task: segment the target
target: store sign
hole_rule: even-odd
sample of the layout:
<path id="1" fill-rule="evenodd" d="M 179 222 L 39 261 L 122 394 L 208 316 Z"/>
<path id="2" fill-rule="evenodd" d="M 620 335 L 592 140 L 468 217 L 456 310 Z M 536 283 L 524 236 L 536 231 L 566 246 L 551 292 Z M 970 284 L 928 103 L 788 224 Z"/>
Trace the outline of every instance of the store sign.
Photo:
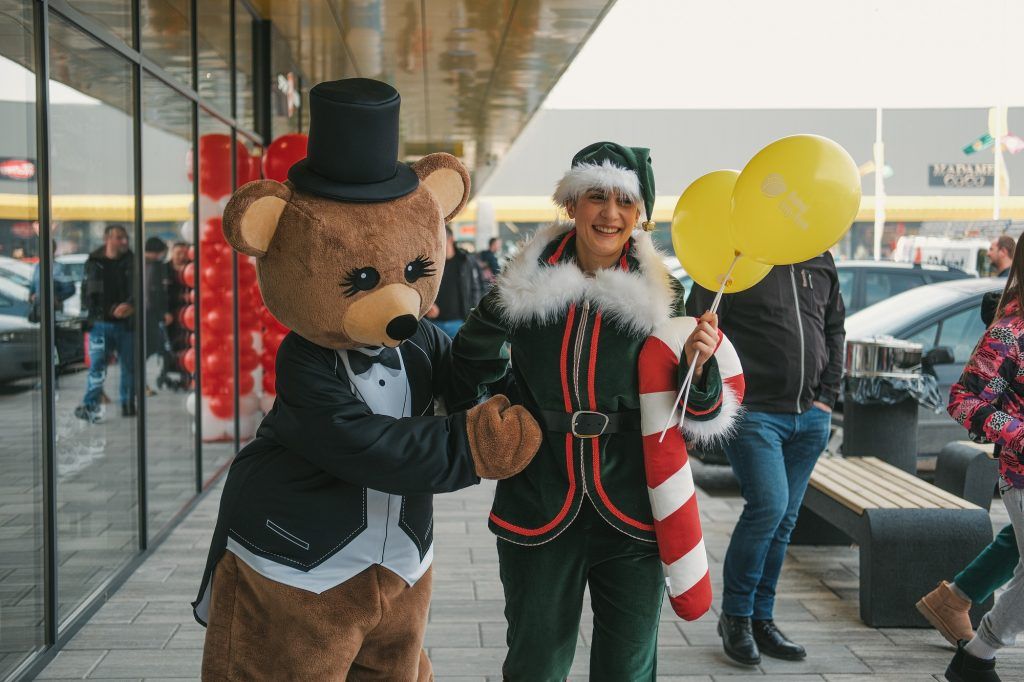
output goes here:
<path id="1" fill-rule="evenodd" d="M 27 181 L 31 180 L 35 177 L 36 171 L 35 163 L 31 160 L 22 158 L 18 158 L 0 157 L 0 178 L 18 181 Z"/>
<path id="2" fill-rule="evenodd" d="M 971 188 L 990 187 L 994 185 L 994 163 L 936 163 L 929 165 L 929 186 L 952 188 Z"/>

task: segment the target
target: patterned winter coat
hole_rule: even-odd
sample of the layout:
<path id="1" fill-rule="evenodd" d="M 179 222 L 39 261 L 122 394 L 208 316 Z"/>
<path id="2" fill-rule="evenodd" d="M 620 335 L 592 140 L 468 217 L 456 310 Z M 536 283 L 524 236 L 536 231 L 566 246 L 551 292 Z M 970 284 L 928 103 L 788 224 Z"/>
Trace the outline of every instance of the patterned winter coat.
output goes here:
<path id="1" fill-rule="evenodd" d="M 1011 302 L 1002 315 L 989 328 L 978 343 L 959 380 L 951 389 L 948 412 L 973 435 L 1000 445 L 1000 473 L 1007 482 L 1015 488 L 1024 488 L 1024 465 L 1021 454 L 1024 450 L 1024 353 L 1021 348 L 1024 337 L 1024 318 L 1017 302 Z"/>

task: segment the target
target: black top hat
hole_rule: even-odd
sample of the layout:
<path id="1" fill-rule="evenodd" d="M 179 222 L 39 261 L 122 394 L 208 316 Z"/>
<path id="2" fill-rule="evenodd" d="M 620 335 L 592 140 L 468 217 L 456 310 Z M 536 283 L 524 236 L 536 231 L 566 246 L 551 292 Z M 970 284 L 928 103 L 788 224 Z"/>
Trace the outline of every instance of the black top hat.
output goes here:
<path id="1" fill-rule="evenodd" d="M 295 163 L 288 172 L 288 179 L 300 190 L 338 200 L 354 202 L 379 202 L 394 199 L 410 193 L 418 187 L 418 177 L 409 166 L 398 161 L 400 95 L 391 85 L 371 79 L 352 78 L 319 83 L 310 90 L 310 122 L 306 158 Z"/>

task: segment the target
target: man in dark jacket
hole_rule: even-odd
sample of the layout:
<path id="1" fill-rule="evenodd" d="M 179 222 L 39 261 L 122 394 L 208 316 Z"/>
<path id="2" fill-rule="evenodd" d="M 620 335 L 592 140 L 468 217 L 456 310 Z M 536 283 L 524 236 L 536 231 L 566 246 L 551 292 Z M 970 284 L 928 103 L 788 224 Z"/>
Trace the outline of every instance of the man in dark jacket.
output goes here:
<path id="1" fill-rule="evenodd" d="M 807 656 L 803 648 L 787 639 L 773 623 L 775 589 L 791 535 L 812 470 L 830 434 L 830 413 L 838 395 L 842 370 L 845 313 L 833 257 L 827 253 L 795 265 L 774 267 L 765 279 L 749 290 L 722 297 L 719 328 L 731 339 L 740 357 L 746 381 L 745 416 L 733 438 L 724 447 L 746 503 L 732 536 L 724 564 L 724 589 L 719 630 L 727 656 L 751 666 L 760 662 L 760 654 L 795 661 Z M 709 308 L 715 294 L 696 285 L 687 302 L 687 313 L 697 316 Z"/>
<path id="2" fill-rule="evenodd" d="M 169 295 L 172 271 L 169 264 L 164 261 L 168 251 L 166 243 L 158 237 L 151 237 L 145 241 L 144 285 L 146 292 L 145 307 L 146 311 L 144 323 L 146 344 L 145 351 L 147 361 L 153 354 L 161 357 L 161 368 L 157 383 L 161 385 L 166 382 L 167 372 L 173 367 L 173 359 L 168 342 L 167 327 L 173 320 L 170 311 Z M 147 384 L 146 391 L 147 395 L 153 395 L 152 389 Z"/>
<path id="3" fill-rule="evenodd" d="M 86 391 L 81 404 L 75 410 L 76 417 L 94 423 L 100 419 L 99 402 L 105 378 L 108 356 L 116 351 L 120 367 L 120 398 L 123 416 L 135 416 L 133 318 L 135 310 L 132 292 L 133 272 L 127 232 L 122 225 L 109 225 L 104 232 L 104 244 L 90 254 L 85 264 L 82 300 L 88 316 L 89 332 L 88 350 L 90 363 Z"/>
<path id="4" fill-rule="evenodd" d="M 427 317 L 453 339 L 471 310 L 476 306 L 482 296 L 482 277 L 476 261 L 471 255 L 460 249 L 455 244 L 454 235 L 450 227 L 446 226 L 447 240 L 446 260 L 436 302 L 428 312 Z"/>

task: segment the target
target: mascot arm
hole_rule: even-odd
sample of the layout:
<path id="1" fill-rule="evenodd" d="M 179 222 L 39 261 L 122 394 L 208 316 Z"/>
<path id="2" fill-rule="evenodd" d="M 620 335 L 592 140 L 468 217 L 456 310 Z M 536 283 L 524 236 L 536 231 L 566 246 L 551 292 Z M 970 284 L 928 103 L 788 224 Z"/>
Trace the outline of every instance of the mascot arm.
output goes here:
<path id="1" fill-rule="evenodd" d="M 467 436 L 466 413 L 462 412 L 446 417 L 427 416 L 398 419 L 373 413 L 334 376 L 334 368 L 326 351 L 291 333 L 280 348 L 277 360 L 277 380 L 278 396 L 275 409 L 264 421 L 260 433 L 338 478 L 354 484 L 394 494 L 410 495 L 454 491 L 479 482 Z"/>
<path id="2" fill-rule="evenodd" d="M 476 403 L 485 393 L 488 385 L 496 383 L 505 377 L 508 372 L 510 358 L 507 345 L 508 331 L 497 312 L 497 290 L 493 288 L 471 313 L 457 335 L 451 349 L 452 361 L 451 377 L 444 394 L 448 406 L 454 409 L 464 409 Z"/>

